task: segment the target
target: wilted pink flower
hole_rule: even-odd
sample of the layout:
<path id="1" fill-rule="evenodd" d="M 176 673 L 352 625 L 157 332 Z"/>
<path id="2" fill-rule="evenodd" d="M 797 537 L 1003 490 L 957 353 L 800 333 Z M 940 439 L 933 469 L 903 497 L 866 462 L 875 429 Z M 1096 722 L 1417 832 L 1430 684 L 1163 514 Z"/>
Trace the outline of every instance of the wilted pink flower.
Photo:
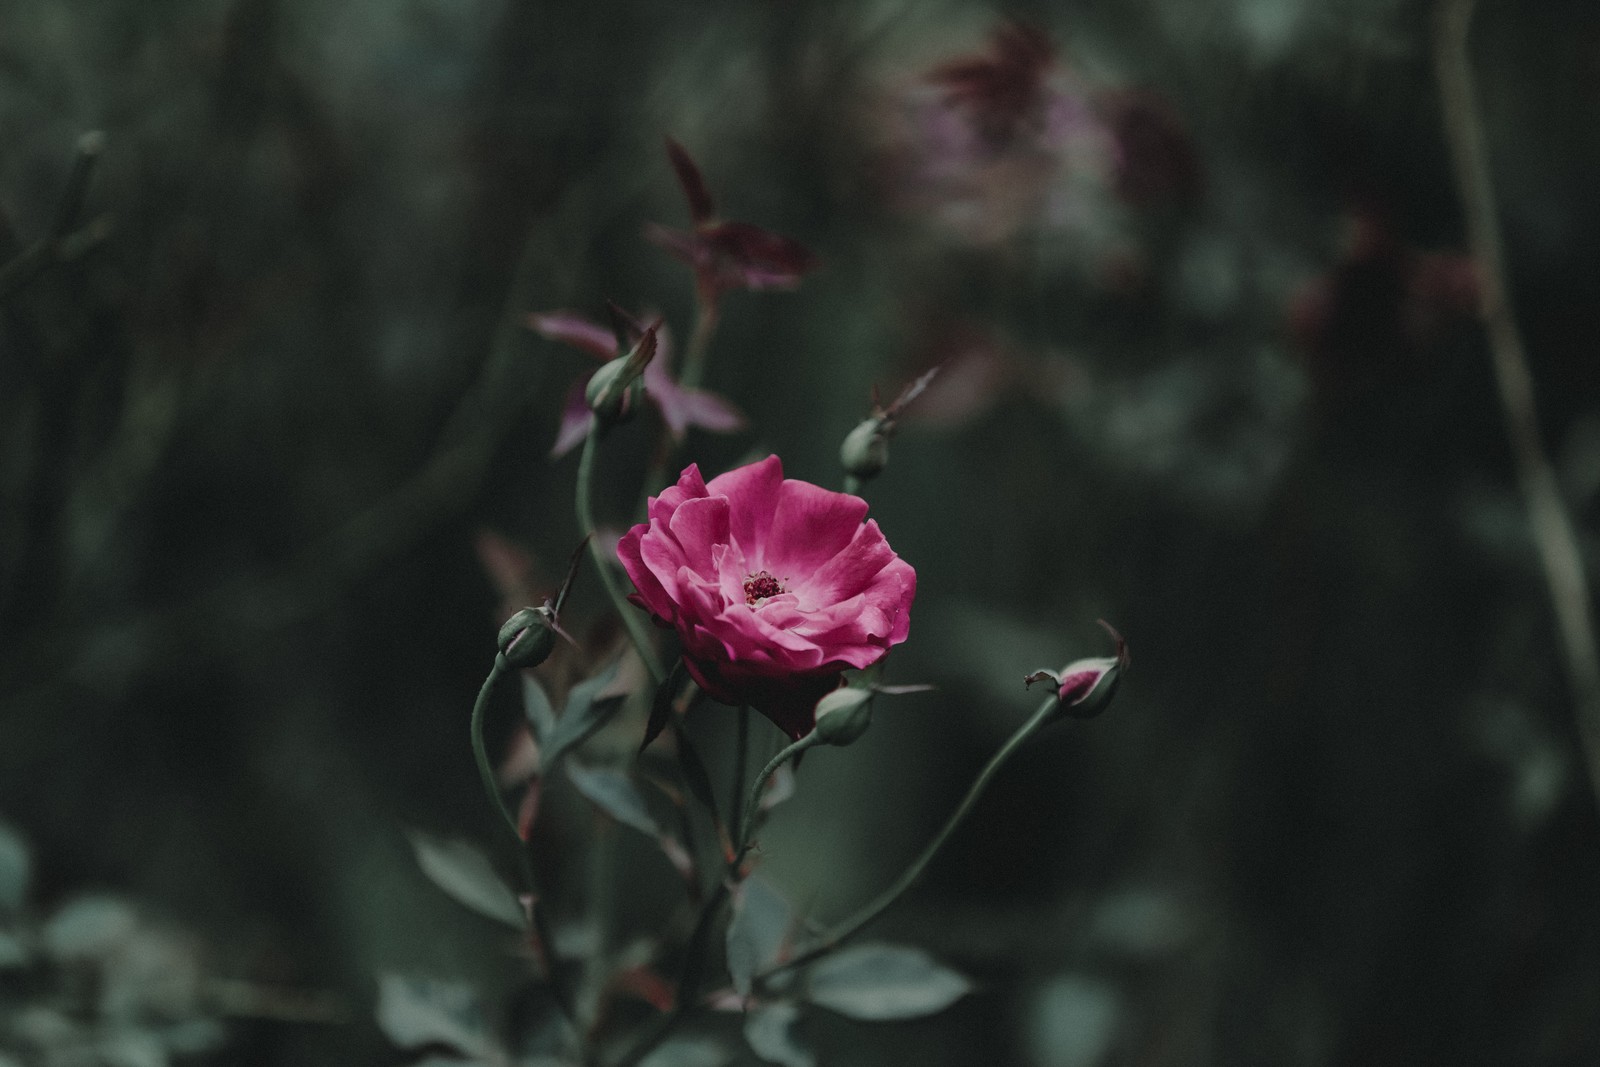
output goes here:
<path id="1" fill-rule="evenodd" d="M 690 465 L 676 483 L 648 502 L 649 521 L 631 528 L 618 545 L 618 556 L 638 592 L 631 598 L 679 635 L 688 672 L 711 697 L 728 704 L 750 704 L 795 740 L 812 730 L 815 702 L 838 685 L 844 669 L 869 667 L 907 637 L 916 573 L 888 545 L 862 499 L 784 477 L 779 459 L 775 455 L 704 482 L 697 466 Z"/>
<path id="2" fill-rule="evenodd" d="M 745 425 L 744 416 L 733 404 L 709 391 L 682 387 L 671 374 L 672 347 L 669 333 L 664 323 L 657 328 L 655 357 L 644 368 L 642 379 L 646 395 L 656 405 L 673 438 L 680 443 L 691 425 L 717 433 L 733 433 Z M 623 352 L 614 332 L 571 310 L 529 314 L 527 324 L 544 338 L 570 345 L 595 357 L 604 364 Z M 593 371 L 588 371 L 571 387 L 564 403 L 560 428 L 551 455 L 557 459 L 582 442 L 590 426 L 591 411 L 584 392 Z M 638 332 L 639 323 L 628 320 L 628 329 Z"/>
<path id="3" fill-rule="evenodd" d="M 681 145 L 669 138 L 666 143 L 669 158 L 687 199 L 694 228 L 688 232 L 651 224 L 646 231 L 648 238 L 694 269 L 700 299 L 705 306 L 714 306 L 724 291 L 736 289 L 785 289 L 795 287 L 803 275 L 817 267 L 816 256 L 798 242 L 747 223 L 717 220 L 713 199 L 696 164 Z"/>

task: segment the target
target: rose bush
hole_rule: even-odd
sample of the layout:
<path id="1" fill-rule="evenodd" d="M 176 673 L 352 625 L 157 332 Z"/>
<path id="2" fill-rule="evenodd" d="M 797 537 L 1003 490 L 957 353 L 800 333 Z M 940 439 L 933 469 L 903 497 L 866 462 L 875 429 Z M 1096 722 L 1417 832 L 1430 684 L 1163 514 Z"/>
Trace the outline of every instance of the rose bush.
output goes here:
<path id="1" fill-rule="evenodd" d="M 727 704 L 750 704 L 796 740 L 812 730 L 815 701 L 838 685 L 842 670 L 872 666 L 907 636 L 916 578 L 913 568 L 894 553 L 874 521 L 864 521 L 868 506 L 861 498 L 784 477 L 780 460 L 775 455 L 704 482 L 697 465 L 688 466 L 676 483 L 648 502 L 648 521 L 630 529 L 618 544 L 618 555 L 637 591 L 630 599 L 679 635 L 687 670 L 708 695 Z"/>

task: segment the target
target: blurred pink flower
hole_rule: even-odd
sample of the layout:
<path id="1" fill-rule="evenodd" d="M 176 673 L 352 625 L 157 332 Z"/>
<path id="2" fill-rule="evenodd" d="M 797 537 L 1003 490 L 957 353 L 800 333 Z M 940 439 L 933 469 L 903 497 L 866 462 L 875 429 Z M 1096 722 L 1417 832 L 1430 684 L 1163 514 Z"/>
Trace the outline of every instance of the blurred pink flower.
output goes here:
<path id="1" fill-rule="evenodd" d="M 745 427 L 745 417 L 732 403 L 709 391 L 682 387 L 671 374 L 672 347 L 669 333 L 664 323 L 657 328 L 656 354 L 643 371 L 642 379 L 646 395 L 656 405 L 674 440 L 681 442 L 690 426 L 714 432 L 729 434 Z M 592 355 L 602 364 L 617 357 L 624 351 L 614 332 L 573 311 L 557 311 L 529 314 L 527 325 L 547 339 L 563 343 Z M 588 371 L 571 387 L 564 402 L 561 425 L 551 455 L 557 459 L 581 443 L 589 428 L 591 412 L 584 393 L 593 371 Z M 643 333 L 639 322 L 619 312 L 629 333 Z"/>
<path id="2" fill-rule="evenodd" d="M 710 696 L 727 704 L 750 704 L 795 740 L 813 729 L 815 702 L 838 685 L 844 669 L 869 667 L 906 638 L 917 575 L 893 552 L 874 521 L 864 521 L 868 506 L 863 499 L 784 477 L 780 460 L 773 456 L 704 482 L 697 466 L 689 466 L 676 483 L 648 502 L 649 521 L 631 528 L 618 545 L 618 556 L 638 591 L 631 599 L 678 633 L 687 670 Z"/>
<path id="3" fill-rule="evenodd" d="M 666 142 L 668 155 L 689 204 L 693 229 L 686 231 L 651 224 L 645 236 L 694 269 L 700 301 L 707 307 L 715 306 L 723 292 L 736 289 L 787 289 L 796 287 L 803 275 L 818 266 L 815 255 L 798 242 L 744 222 L 717 220 L 713 200 L 700 170 L 682 146 L 670 138 Z"/>
<path id="4" fill-rule="evenodd" d="M 1457 254 L 1422 252 L 1402 242 L 1378 214 L 1361 210 L 1349 220 L 1343 256 L 1326 274 L 1308 283 L 1295 296 L 1288 310 L 1289 331 L 1304 355 L 1320 401 L 1335 405 L 1385 389 L 1415 371 L 1434 355 L 1453 330 L 1469 323 L 1478 306 L 1480 291 L 1477 270 L 1469 257 Z"/>

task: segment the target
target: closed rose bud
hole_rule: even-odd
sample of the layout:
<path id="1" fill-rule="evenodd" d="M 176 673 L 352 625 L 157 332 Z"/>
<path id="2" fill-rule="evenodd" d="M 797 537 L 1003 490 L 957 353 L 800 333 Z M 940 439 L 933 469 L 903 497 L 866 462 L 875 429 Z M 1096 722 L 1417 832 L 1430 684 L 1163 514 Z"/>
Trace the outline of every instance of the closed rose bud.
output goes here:
<path id="1" fill-rule="evenodd" d="M 842 443 L 840 451 L 841 463 L 847 473 L 861 480 L 871 479 L 883 471 L 888 461 L 888 438 L 893 428 L 893 423 L 877 415 L 864 420 L 848 434 Z"/>
<path id="2" fill-rule="evenodd" d="M 842 747 L 851 744 L 862 736 L 870 726 L 872 717 L 871 706 L 873 694 L 870 690 L 844 686 L 821 697 L 815 708 L 816 724 L 814 732 L 821 743 Z"/>
<path id="3" fill-rule="evenodd" d="M 1075 718 L 1088 719 L 1097 716 L 1110 705 L 1117 687 L 1131 662 L 1126 643 L 1120 634 L 1102 620 L 1101 624 L 1116 640 L 1117 652 L 1114 657 L 1096 657 L 1077 660 L 1056 671 L 1043 670 L 1035 672 L 1023 679 L 1028 687 L 1039 681 L 1049 681 L 1056 689 L 1059 712 Z"/>
<path id="4" fill-rule="evenodd" d="M 556 635 L 554 611 L 548 606 L 521 609 L 503 624 L 499 632 L 497 646 L 509 666 L 516 668 L 531 668 L 543 663 L 553 651 Z"/>
<path id="5" fill-rule="evenodd" d="M 605 364 L 591 376 L 585 391 L 585 401 L 603 425 L 613 425 L 626 421 L 636 409 L 640 387 L 637 383 L 656 352 L 658 323 L 647 328 L 631 350 Z"/>

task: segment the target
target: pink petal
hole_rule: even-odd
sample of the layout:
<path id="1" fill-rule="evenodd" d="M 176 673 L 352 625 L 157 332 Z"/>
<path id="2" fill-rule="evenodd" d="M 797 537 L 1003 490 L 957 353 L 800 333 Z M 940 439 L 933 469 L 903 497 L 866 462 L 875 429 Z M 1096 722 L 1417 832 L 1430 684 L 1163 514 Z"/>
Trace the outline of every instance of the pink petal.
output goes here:
<path id="1" fill-rule="evenodd" d="M 714 215 L 714 204 L 701 172 L 684 147 L 670 137 L 665 140 L 670 161 L 689 204 L 691 217 L 697 225 L 708 220 Z"/>
<path id="2" fill-rule="evenodd" d="M 688 425 L 700 427 L 711 432 L 728 433 L 737 432 L 745 427 L 747 420 L 740 409 L 721 396 L 708 391 L 695 389 L 679 389 L 678 401 Z"/>
<path id="3" fill-rule="evenodd" d="M 590 430 L 592 415 L 585 396 L 585 391 L 590 375 L 584 375 L 569 391 L 564 401 L 560 425 L 557 437 L 550 454 L 552 459 L 557 459 L 565 455 L 584 440 Z"/>
<path id="4" fill-rule="evenodd" d="M 669 522 L 669 529 L 676 539 L 690 567 L 700 574 L 709 577 L 715 576 L 716 570 L 713 560 L 713 547 L 726 545 L 729 539 L 729 505 L 726 498 L 710 497 L 687 501 L 677 508 Z"/>
<path id="5" fill-rule="evenodd" d="M 547 339 L 570 345 L 608 362 L 618 354 L 616 338 L 610 329 L 603 327 L 577 312 L 563 310 L 550 312 L 528 314 L 527 325 Z"/>
<path id="6" fill-rule="evenodd" d="M 749 565 L 757 569 L 766 568 L 764 547 L 784 482 L 781 460 L 775 454 L 764 460 L 741 467 L 718 476 L 705 486 L 706 492 L 728 497 L 730 502 L 730 526 L 733 539 L 740 547 Z"/>
<path id="7" fill-rule="evenodd" d="M 617 557 L 638 592 L 638 598 L 649 611 L 657 617 L 669 623 L 676 621 L 677 614 L 673 600 L 653 571 L 644 562 L 642 552 L 642 540 L 651 528 L 646 523 L 632 527 L 620 540 L 617 546 Z"/>
<path id="8" fill-rule="evenodd" d="M 696 463 L 683 470 L 677 483 L 664 489 L 657 497 L 650 498 L 647 504 L 647 515 L 651 526 L 665 524 L 674 510 L 686 500 L 708 496 L 708 490 Z"/>
<path id="9" fill-rule="evenodd" d="M 804 581 L 853 541 L 868 510 L 866 501 L 851 495 L 835 492 L 798 480 L 785 480 L 782 484 L 770 529 L 767 534 L 759 562 L 782 581 Z"/>

